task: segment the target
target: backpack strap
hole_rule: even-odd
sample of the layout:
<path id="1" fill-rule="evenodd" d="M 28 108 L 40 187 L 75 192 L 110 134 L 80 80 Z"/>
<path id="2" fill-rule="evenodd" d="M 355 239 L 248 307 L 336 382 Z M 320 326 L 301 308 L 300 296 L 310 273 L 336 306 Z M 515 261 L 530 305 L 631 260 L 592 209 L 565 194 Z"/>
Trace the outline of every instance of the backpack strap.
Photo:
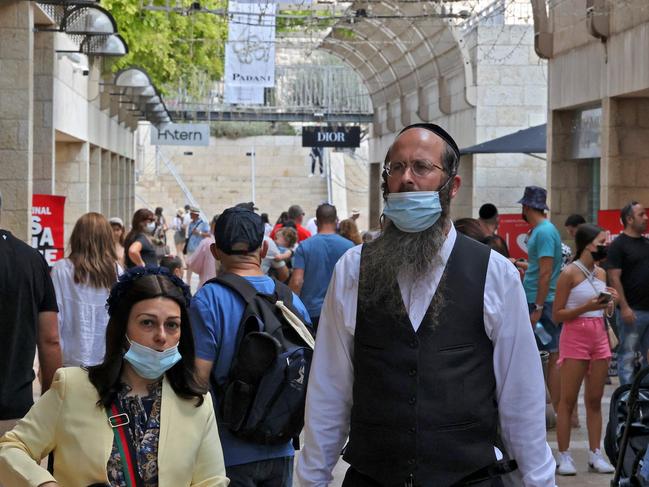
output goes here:
<path id="1" fill-rule="evenodd" d="M 205 282 L 204 285 L 211 283 L 217 283 L 229 288 L 241 296 L 247 304 L 252 304 L 257 296 L 258 292 L 255 287 L 244 278 L 233 273 L 224 273 Z"/>

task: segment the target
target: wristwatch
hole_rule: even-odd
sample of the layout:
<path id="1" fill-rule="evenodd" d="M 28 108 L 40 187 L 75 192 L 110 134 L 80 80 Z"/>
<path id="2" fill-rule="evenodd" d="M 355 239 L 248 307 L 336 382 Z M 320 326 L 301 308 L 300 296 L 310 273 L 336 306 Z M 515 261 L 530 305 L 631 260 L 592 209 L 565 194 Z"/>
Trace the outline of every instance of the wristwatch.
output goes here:
<path id="1" fill-rule="evenodd" d="M 534 310 L 535 312 L 538 311 L 542 311 L 543 309 L 543 305 L 537 304 L 535 302 L 534 306 Z"/>

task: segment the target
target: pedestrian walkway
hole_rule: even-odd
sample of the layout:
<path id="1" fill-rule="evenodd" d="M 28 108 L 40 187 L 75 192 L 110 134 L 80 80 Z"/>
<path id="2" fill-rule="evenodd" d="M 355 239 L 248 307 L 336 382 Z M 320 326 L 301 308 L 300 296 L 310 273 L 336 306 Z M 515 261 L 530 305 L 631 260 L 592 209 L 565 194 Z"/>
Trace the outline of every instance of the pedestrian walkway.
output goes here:
<path id="1" fill-rule="evenodd" d="M 579 400 L 579 415 L 581 427 L 572 430 L 571 449 L 578 472 L 576 476 L 570 477 L 557 476 L 556 481 L 558 487 L 608 487 L 613 475 L 590 473 L 587 466 L 588 454 L 588 442 L 586 424 L 586 417 L 582 387 Z M 603 435 L 606 428 L 611 395 L 618 385 L 618 378 L 612 378 L 613 384 L 606 386 L 602 403 L 603 425 Z M 341 459 L 334 469 L 334 479 L 329 487 L 341 487 L 348 464 Z M 554 429 L 547 434 L 548 443 L 556 456 L 557 450 L 556 433 Z"/>

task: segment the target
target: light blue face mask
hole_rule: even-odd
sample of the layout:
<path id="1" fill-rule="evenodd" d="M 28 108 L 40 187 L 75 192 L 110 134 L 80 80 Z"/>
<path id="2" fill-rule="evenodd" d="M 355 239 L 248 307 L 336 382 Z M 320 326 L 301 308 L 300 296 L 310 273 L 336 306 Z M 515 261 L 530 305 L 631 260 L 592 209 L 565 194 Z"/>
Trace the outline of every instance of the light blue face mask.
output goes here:
<path id="1" fill-rule="evenodd" d="M 408 192 L 392 193 L 388 194 L 383 213 L 399 230 L 409 233 L 416 233 L 424 231 L 434 225 L 438 220 L 442 212 L 442 208 L 439 197 L 439 191 L 418 191 L 416 192 Z"/>
<path id="2" fill-rule="evenodd" d="M 181 355 L 178 349 L 178 345 L 167 349 L 161 352 L 132 341 L 127 337 L 130 347 L 123 358 L 128 361 L 134 369 L 137 374 L 146 379 L 156 379 L 162 376 L 168 370 L 181 360 Z"/>

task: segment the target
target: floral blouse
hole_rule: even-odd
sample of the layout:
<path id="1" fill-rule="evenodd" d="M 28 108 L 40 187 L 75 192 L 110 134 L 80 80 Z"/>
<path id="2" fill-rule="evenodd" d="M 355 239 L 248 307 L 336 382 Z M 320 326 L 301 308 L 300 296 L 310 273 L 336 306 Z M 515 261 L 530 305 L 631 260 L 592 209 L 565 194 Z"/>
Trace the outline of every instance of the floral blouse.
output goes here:
<path id="1" fill-rule="evenodd" d="M 137 396 L 127 396 L 131 389 L 125 384 L 117 397 L 121 408 L 129 417 L 130 421 L 129 425 L 131 437 L 135 443 L 134 447 L 138 472 L 144 487 L 158 487 L 158 444 L 160 429 L 160 415 L 162 380 L 149 387 L 149 396 L 141 398 Z M 127 486 L 122 466 L 120 453 L 114 440 L 107 466 L 108 479 L 111 487 L 123 487 Z"/>

